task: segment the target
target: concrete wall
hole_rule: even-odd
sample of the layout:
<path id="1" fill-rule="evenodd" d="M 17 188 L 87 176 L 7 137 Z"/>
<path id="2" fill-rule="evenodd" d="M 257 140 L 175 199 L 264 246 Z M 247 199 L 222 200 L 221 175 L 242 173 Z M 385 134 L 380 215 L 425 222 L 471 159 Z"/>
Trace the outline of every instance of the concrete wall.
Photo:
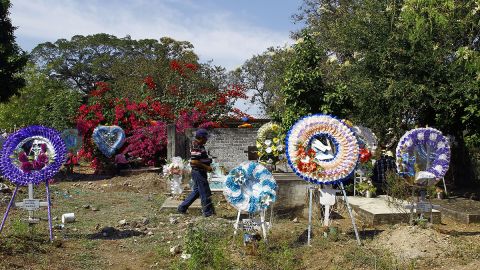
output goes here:
<path id="1" fill-rule="evenodd" d="M 214 157 L 216 162 L 225 167 L 226 170 L 229 171 L 243 162 L 248 161 L 248 146 L 255 146 L 256 142 L 257 130 L 256 128 L 218 128 L 210 131 L 210 137 L 205 147 L 209 152 L 210 156 Z M 194 129 L 189 133 L 190 141 L 194 136 Z"/>

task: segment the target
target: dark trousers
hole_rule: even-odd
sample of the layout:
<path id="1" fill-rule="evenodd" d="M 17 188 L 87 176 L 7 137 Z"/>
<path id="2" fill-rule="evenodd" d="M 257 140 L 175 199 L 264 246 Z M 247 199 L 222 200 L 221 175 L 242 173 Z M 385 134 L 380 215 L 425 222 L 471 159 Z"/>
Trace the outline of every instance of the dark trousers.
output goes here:
<path id="1" fill-rule="evenodd" d="M 196 199 L 200 197 L 202 206 L 202 209 L 204 216 L 211 216 L 214 212 L 214 208 L 211 199 L 211 195 L 212 195 L 207 178 L 207 172 L 202 170 L 192 169 L 192 177 L 194 184 L 192 192 L 188 196 L 178 207 L 178 211 L 182 212 L 186 212 L 188 208 Z"/>

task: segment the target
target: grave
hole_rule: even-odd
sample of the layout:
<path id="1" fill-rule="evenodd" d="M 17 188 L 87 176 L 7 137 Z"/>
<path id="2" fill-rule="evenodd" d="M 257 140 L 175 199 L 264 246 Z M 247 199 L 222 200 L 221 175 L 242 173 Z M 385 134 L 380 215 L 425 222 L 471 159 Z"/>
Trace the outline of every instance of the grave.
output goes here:
<path id="1" fill-rule="evenodd" d="M 161 207 L 161 210 L 165 210 L 170 209 L 176 210 L 178 206 L 182 203 L 183 200 L 172 198 L 174 197 L 168 197 L 164 202 Z M 198 199 L 188 208 L 191 209 L 201 209 L 201 203 L 200 199 Z"/>
<path id="2" fill-rule="evenodd" d="M 294 173 L 273 173 L 274 178 L 278 186 L 277 195 L 276 201 L 273 206 L 274 212 L 275 212 L 281 215 L 285 214 L 293 217 L 296 216 L 303 215 L 303 211 L 306 205 L 306 198 L 308 183 L 300 178 Z"/>
<path id="3" fill-rule="evenodd" d="M 365 222 L 370 225 L 396 224 L 399 223 L 409 223 L 410 219 L 410 210 L 405 208 L 401 209 L 393 205 L 389 204 L 387 197 L 388 196 L 383 195 L 373 198 L 369 198 L 354 196 L 349 196 L 348 201 L 356 214 Z M 441 222 L 441 212 L 433 208 L 432 213 L 432 221 L 437 224 Z M 339 197 L 341 203 L 343 203 L 343 198 Z M 430 213 L 425 213 L 426 217 L 429 217 Z M 407 202 L 404 202 L 405 207 L 409 205 Z"/>
<path id="4" fill-rule="evenodd" d="M 443 216 L 448 217 L 454 220 L 465 224 L 476 223 L 480 223 L 480 201 L 477 201 L 459 197 L 452 197 L 452 198 L 440 200 L 437 199 L 432 202 L 439 207 L 436 207 L 436 209 L 440 210 Z"/>

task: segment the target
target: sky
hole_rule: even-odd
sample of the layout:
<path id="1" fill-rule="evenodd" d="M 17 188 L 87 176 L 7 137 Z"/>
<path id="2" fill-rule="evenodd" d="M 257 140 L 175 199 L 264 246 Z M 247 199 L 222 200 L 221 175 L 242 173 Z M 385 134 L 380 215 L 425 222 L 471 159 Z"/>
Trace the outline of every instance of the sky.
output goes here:
<path id="1" fill-rule="evenodd" d="M 231 70 L 242 65 L 249 58 L 264 51 L 269 47 L 283 46 L 291 44 L 290 33 L 302 27 L 292 22 L 291 15 L 297 12 L 303 0 L 158 0 L 12 0 L 11 19 L 14 26 L 18 27 L 15 32 L 17 42 L 23 50 L 31 51 L 37 44 L 62 38 L 70 39 L 74 35 L 86 35 L 98 33 L 106 33 L 121 37 L 129 35 L 134 39 L 151 38 L 158 39 L 165 36 L 178 40 L 190 41 L 195 47 L 194 51 L 199 55 L 201 63 L 212 60 L 214 65 L 219 65 Z M 258 109 L 244 104 L 239 107 L 257 116 Z"/>

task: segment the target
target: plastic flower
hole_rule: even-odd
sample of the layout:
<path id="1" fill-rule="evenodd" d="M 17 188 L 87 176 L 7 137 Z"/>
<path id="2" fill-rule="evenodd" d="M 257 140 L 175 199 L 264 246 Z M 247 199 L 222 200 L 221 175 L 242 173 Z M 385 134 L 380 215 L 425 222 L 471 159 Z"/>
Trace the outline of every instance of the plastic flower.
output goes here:
<path id="1" fill-rule="evenodd" d="M 261 143 L 257 141 L 256 144 L 257 149 L 261 149 L 262 148 L 262 144 Z"/>
<path id="2" fill-rule="evenodd" d="M 274 139 L 273 137 L 273 142 L 274 144 L 278 144 L 279 140 L 276 136 Z"/>
<path id="3" fill-rule="evenodd" d="M 272 152 L 272 148 L 271 147 L 267 147 L 265 150 L 266 153 L 270 154 Z"/>
<path id="4" fill-rule="evenodd" d="M 284 149 L 283 145 L 277 145 L 277 150 L 280 152 L 282 152 Z"/>
<path id="5" fill-rule="evenodd" d="M 265 142 L 265 145 L 270 146 L 272 142 L 273 141 L 266 139 L 268 140 L 265 140 L 264 144 Z"/>

